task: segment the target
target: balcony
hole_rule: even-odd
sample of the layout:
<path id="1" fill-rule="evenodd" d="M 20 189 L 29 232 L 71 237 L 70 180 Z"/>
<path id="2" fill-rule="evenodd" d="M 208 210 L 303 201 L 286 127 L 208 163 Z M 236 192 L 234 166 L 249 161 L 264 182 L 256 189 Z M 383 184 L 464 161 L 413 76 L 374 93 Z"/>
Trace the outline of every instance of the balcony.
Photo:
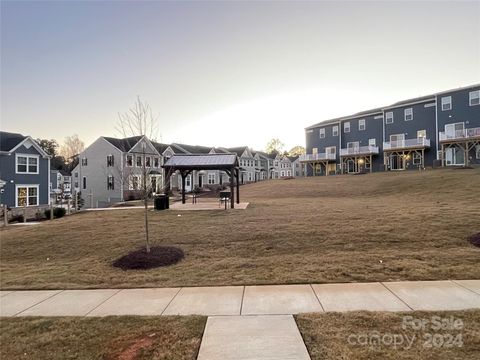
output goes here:
<path id="1" fill-rule="evenodd" d="M 458 130 L 447 132 L 440 132 L 439 135 L 439 139 L 441 142 L 444 141 L 449 141 L 466 140 L 476 138 L 480 138 L 480 127 L 475 127 L 477 128 L 470 128 Z"/>
<path id="2" fill-rule="evenodd" d="M 376 146 L 372 146 L 368 145 L 370 146 L 362 146 L 350 148 L 346 148 L 340 149 L 340 156 L 346 156 L 365 155 L 371 155 L 378 154 L 380 149 Z"/>
<path id="3" fill-rule="evenodd" d="M 335 161 L 336 159 L 336 154 L 334 153 L 318 153 L 316 154 L 308 154 L 300 155 L 300 158 L 299 158 L 301 162 L 324 161 L 328 161 L 330 160 Z"/>
<path id="4" fill-rule="evenodd" d="M 409 149 L 418 148 L 426 148 L 430 147 L 430 139 L 422 138 L 417 138 L 413 139 L 407 139 L 388 142 L 384 142 L 383 145 L 383 149 L 388 151 L 389 150 Z"/>

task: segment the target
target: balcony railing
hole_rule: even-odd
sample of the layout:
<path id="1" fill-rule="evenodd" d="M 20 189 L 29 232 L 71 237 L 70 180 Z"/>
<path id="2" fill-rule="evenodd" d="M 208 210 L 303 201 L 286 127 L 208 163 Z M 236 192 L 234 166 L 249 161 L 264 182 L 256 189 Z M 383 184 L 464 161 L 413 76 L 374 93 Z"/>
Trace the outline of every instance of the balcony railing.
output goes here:
<path id="1" fill-rule="evenodd" d="M 300 156 L 300 161 L 307 161 L 326 160 L 336 160 L 336 154 L 334 153 L 318 153 L 316 154 L 305 154 Z"/>
<path id="2" fill-rule="evenodd" d="M 379 149 L 377 146 L 373 146 L 369 145 L 370 146 L 362 146 L 350 148 L 346 148 L 340 149 L 340 156 L 357 155 L 379 154 Z"/>
<path id="3" fill-rule="evenodd" d="M 457 140 L 473 138 L 480 137 L 480 127 L 475 127 L 477 128 L 469 128 L 460 130 L 456 130 L 452 132 L 440 132 L 439 135 L 439 141 Z"/>
<path id="4" fill-rule="evenodd" d="M 416 138 L 414 139 L 407 139 L 388 142 L 384 142 L 383 145 L 383 149 L 385 150 L 398 149 L 413 148 L 426 147 L 430 147 L 430 139 L 422 138 Z"/>

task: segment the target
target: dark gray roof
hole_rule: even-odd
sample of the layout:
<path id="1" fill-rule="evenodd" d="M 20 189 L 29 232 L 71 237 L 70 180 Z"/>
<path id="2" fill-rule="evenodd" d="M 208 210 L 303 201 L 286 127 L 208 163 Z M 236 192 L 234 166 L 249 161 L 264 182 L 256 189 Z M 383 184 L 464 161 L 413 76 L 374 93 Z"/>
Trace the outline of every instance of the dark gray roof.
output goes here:
<path id="1" fill-rule="evenodd" d="M 130 137 L 121 139 L 110 137 L 103 137 L 103 138 L 123 152 L 127 152 L 131 150 L 138 142 L 143 136 L 132 136 L 134 137 Z"/>
<path id="2" fill-rule="evenodd" d="M 427 101 L 430 101 L 435 99 L 435 95 L 433 94 L 431 95 L 423 96 L 409 99 L 400 101 L 393 104 L 385 108 L 391 108 L 395 107 L 412 103 Z"/>
<path id="3" fill-rule="evenodd" d="M 0 131 L 0 151 L 4 151 L 8 152 L 14 148 L 26 138 L 27 137 L 23 135 L 18 133 L 13 133 Z"/>
<path id="4" fill-rule="evenodd" d="M 248 147 L 246 146 L 240 146 L 242 147 L 237 147 L 227 148 L 227 149 L 229 152 L 237 154 L 240 157 L 247 148 L 248 150 Z"/>
<path id="5" fill-rule="evenodd" d="M 295 162 L 298 158 L 300 156 L 287 156 L 287 157 L 291 162 Z"/>
<path id="6" fill-rule="evenodd" d="M 197 145 L 190 145 L 184 144 L 172 143 L 171 146 L 176 153 L 176 149 L 183 153 L 200 154 L 207 154 L 211 151 L 212 147 L 201 146 Z"/>
<path id="7" fill-rule="evenodd" d="M 170 146 L 167 144 L 160 143 L 152 141 L 152 143 L 156 150 L 161 154 Z"/>
<path id="8" fill-rule="evenodd" d="M 234 154 L 175 154 L 165 163 L 164 167 L 185 168 L 185 169 L 192 168 L 210 169 L 221 167 L 231 167 L 237 165 L 237 156 Z"/>

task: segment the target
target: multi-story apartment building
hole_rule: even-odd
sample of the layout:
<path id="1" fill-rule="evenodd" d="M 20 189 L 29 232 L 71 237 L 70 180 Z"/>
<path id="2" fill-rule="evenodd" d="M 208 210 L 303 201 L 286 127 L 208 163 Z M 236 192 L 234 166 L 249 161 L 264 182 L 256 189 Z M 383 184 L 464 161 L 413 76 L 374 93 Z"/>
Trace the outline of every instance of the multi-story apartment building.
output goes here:
<path id="1" fill-rule="evenodd" d="M 400 170 L 424 168 L 428 166 L 441 165 L 447 166 L 480 164 L 480 85 L 474 85 L 398 102 L 391 105 L 325 121 L 306 128 L 306 145 L 307 153 L 299 158 L 304 167 L 305 174 L 311 175 L 367 172 L 385 170 Z"/>

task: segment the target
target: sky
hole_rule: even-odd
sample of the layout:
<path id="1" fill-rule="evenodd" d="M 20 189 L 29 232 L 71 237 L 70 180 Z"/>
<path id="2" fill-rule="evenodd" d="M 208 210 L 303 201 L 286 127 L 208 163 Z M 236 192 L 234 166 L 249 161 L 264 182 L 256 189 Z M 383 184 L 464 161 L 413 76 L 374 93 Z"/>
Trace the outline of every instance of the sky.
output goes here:
<path id="1" fill-rule="evenodd" d="M 271 138 L 279 138 L 287 148 L 305 144 L 305 127 L 327 119 L 385 105 L 401 100 L 480 82 L 480 1 L 401 2 L 253 1 L 196 2 L 128 1 L 1 1 L 0 127 L 4 131 L 18 132 L 38 138 L 54 138 L 61 142 L 66 136 L 77 134 L 88 145 L 100 136 L 120 136 L 116 129 L 118 115 L 132 107 L 137 96 L 148 102 L 159 122 L 158 140 L 167 143 L 173 142 L 211 146 L 249 146 L 260 151 Z"/>

